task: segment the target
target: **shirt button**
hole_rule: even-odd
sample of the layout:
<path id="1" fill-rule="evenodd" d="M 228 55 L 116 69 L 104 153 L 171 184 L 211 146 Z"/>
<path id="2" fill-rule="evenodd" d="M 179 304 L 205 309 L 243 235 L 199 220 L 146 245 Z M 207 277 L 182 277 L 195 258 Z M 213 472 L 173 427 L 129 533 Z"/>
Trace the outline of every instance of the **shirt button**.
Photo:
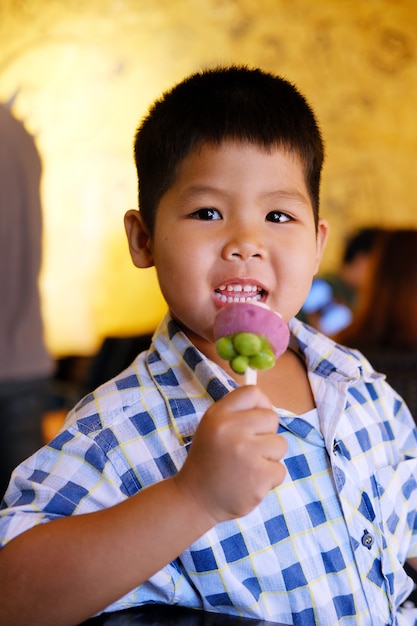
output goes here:
<path id="1" fill-rule="evenodd" d="M 361 540 L 361 541 L 363 545 L 369 549 L 371 549 L 372 546 L 374 542 L 374 539 L 373 535 L 366 530 L 365 529 Z"/>

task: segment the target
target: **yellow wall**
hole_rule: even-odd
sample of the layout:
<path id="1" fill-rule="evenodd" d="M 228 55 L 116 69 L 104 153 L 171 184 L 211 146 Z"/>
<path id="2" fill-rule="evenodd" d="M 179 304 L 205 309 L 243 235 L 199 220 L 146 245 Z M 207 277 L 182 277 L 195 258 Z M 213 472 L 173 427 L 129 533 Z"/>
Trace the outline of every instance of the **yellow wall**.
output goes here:
<path id="1" fill-rule="evenodd" d="M 124 211 L 136 206 L 136 180 L 131 148 L 135 127 L 155 97 L 190 72 L 213 63 L 236 62 L 259 66 L 285 75 L 306 94 L 318 114 L 327 144 L 327 160 L 322 187 L 322 212 L 331 222 L 332 232 L 323 267 L 335 266 L 344 237 L 354 226 L 376 224 L 417 226 L 417 187 L 415 180 L 417 149 L 417 3 L 413 0 L 159 0 L 0 0 L 0 99 L 6 101 L 16 94 L 13 110 L 36 136 L 44 164 L 43 197 L 45 220 L 45 255 L 41 280 L 48 344 L 55 355 L 92 353 L 104 335 L 152 330 L 165 309 L 153 270 L 136 270 L 130 263 L 122 222 Z"/>

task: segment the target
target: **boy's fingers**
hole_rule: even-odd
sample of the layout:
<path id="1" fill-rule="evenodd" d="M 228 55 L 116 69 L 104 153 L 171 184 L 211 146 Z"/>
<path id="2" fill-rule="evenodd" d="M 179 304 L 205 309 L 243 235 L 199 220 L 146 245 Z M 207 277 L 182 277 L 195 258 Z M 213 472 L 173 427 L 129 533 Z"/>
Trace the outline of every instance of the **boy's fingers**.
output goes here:
<path id="1" fill-rule="evenodd" d="M 271 409 L 272 405 L 267 396 L 263 393 L 259 387 L 252 385 L 245 385 L 233 391 L 225 396 L 221 401 L 225 406 L 230 405 L 233 410 L 240 411 L 250 408 L 258 407 Z"/>
<path id="2" fill-rule="evenodd" d="M 263 458 L 269 461 L 276 462 L 280 462 L 287 451 L 288 446 L 286 440 L 281 436 L 276 435 L 274 436 L 265 437 L 265 439 L 262 443 L 262 454 Z"/>
<path id="3" fill-rule="evenodd" d="M 268 434 L 277 432 L 279 424 L 279 416 L 271 409 L 249 409 L 240 412 L 239 418 L 241 427 L 249 429 L 255 434 L 258 435 Z"/>

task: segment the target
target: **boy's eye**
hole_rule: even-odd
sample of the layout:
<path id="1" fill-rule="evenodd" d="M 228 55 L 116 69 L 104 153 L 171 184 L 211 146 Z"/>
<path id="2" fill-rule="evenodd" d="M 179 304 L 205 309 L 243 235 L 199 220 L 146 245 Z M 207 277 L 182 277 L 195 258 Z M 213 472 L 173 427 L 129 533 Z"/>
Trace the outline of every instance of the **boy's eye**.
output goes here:
<path id="1" fill-rule="evenodd" d="M 220 214 L 219 211 L 213 208 L 201 208 L 191 214 L 191 217 L 201 220 L 209 221 L 222 219 Z"/>
<path id="2" fill-rule="evenodd" d="M 276 222 L 277 223 L 281 223 L 286 222 L 291 220 L 290 216 L 285 213 L 278 211 L 272 211 L 268 213 L 266 217 L 266 221 Z"/>

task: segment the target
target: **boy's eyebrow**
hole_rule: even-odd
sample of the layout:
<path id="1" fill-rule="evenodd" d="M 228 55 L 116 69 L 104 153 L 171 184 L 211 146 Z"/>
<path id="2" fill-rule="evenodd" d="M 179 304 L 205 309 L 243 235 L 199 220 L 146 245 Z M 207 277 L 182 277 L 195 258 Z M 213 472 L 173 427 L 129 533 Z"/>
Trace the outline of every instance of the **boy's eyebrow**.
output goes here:
<path id="1" fill-rule="evenodd" d="M 221 190 L 210 185 L 206 185 L 192 184 L 185 188 L 185 189 L 181 194 L 181 196 L 196 195 L 208 192 L 215 193 L 222 193 Z"/>
<path id="2" fill-rule="evenodd" d="M 266 192 L 262 195 L 268 199 L 275 200 L 288 200 L 298 205 L 302 205 L 309 209 L 312 208 L 310 196 L 301 192 L 296 189 L 292 190 L 287 190 L 283 189 L 283 190 L 276 191 Z"/>
<path id="3" fill-rule="evenodd" d="M 179 193 L 179 201 L 182 202 L 189 200 L 189 199 L 194 200 L 209 193 L 212 197 L 216 197 L 220 199 L 230 197 L 231 193 L 225 190 L 208 185 L 202 185 L 194 184 L 187 187 Z"/>
<path id="4" fill-rule="evenodd" d="M 273 197 L 271 198 L 277 197 L 280 199 L 286 199 L 310 203 L 309 196 L 295 189 L 293 190 L 277 190 L 269 192 L 265 192 L 260 195 L 264 196 L 268 198 Z"/>

